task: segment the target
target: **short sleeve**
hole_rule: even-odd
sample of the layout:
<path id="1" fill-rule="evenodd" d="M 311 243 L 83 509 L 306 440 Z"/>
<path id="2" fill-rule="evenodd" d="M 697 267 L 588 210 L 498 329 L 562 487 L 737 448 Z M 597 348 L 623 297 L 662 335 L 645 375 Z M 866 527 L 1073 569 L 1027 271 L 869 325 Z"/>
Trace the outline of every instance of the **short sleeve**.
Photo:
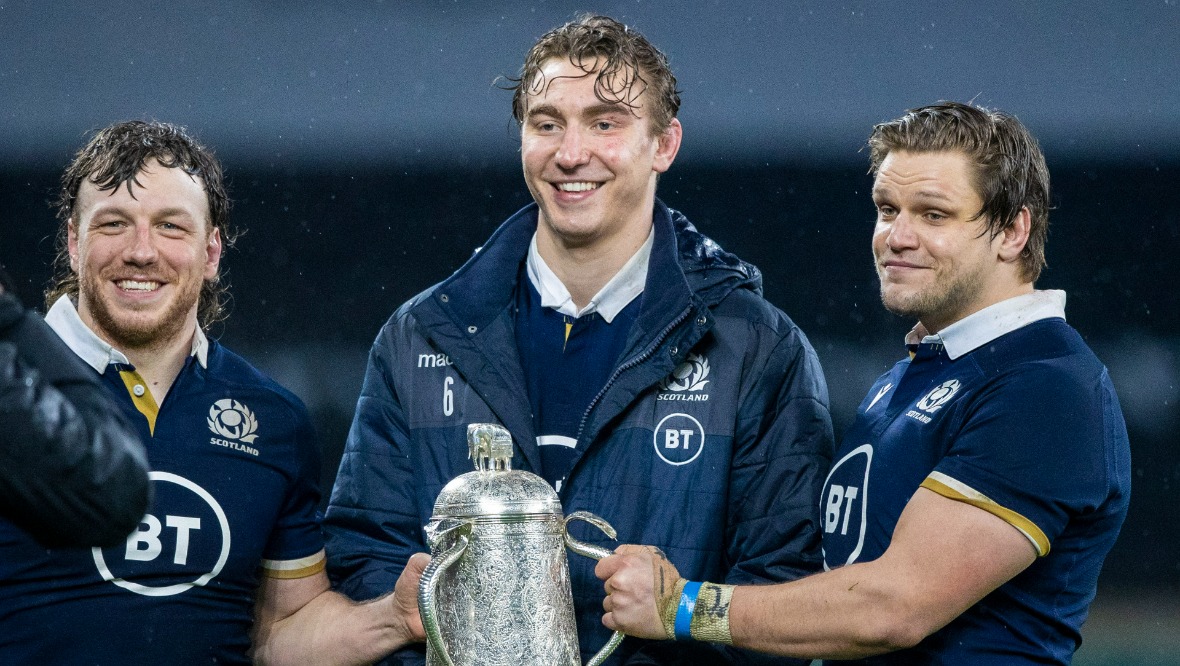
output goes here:
<path id="1" fill-rule="evenodd" d="M 1052 542 L 1065 528 L 1071 515 L 1098 507 L 1109 494 L 1110 475 L 1106 465 L 1103 384 L 1098 377 L 1088 381 L 1081 373 L 1070 371 L 1067 358 L 1023 364 L 1001 374 L 963 404 L 962 425 L 944 457 L 921 485 L 946 497 L 975 505 L 999 517 L 1026 534 L 1041 557 L 1049 553 Z"/>
<path id="2" fill-rule="evenodd" d="M 319 480 L 320 460 L 314 431 L 305 409 L 300 404 L 296 413 L 298 424 L 294 432 L 295 444 L 291 463 L 290 484 L 276 523 L 266 544 L 262 565 L 265 575 L 276 578 L 302 578 L 322 571 L 325 566 L 324 544 L 317 513 L 320 496 Z"/>

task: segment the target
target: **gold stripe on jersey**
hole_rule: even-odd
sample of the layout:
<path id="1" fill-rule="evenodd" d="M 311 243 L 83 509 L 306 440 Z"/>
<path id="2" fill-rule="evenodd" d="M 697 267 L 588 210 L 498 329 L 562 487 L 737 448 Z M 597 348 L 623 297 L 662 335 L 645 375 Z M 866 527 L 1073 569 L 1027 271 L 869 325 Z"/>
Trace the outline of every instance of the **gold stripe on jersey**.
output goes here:
<path id="1" fill-rule="evenodd" d="M 321 549 L 316 554 L 303 558 L 292 560 L 262 560 L 261 565 L 263 575 L 269 578 L 282 579 L 293 579 L 304 578 L 318 573 L 324 570 L 326 565 L 326 558 L 325 551 Z"/>
<path id="2" fill-rule="evenodd" d="M 1030 541 L 1040 557 L 1047 555 L 1051 546 L 1047 537 L 1037 525 L 1019 513 L 1000 505 L 981 493 L 953 478 L 934 470 L 921 484 L 921 486 L 952 500 L 961 501 L 984 510 L 1000 518 L 1022 532 Z"/>
<path id="3" fill-rule="evenodd" d="M 154 436 L 154 428 L 159 409 L 150 390 L 148 389 L 147 382 L 135 370 L 120 370 L 119 374 L 137 410 L 145 416 L 149 424 L 149 430 Z M 140 388 L 142 395 L 135 392 L 136 387 Z"/>

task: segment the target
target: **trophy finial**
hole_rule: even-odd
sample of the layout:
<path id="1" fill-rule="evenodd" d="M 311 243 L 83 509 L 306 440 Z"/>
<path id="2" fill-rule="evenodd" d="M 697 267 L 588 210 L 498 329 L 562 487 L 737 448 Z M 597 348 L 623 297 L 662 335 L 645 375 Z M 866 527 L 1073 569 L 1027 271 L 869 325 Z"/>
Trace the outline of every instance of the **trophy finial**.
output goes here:
<path id="1" fill-rule="evenodd" d="M 504 471 L 511 470 L 511 462 L 513 454 L 512 439 L 507 429 L 497 424 L 469 424 L 467 431 L 469 454 L 477 471 L 496 470 Z"/>

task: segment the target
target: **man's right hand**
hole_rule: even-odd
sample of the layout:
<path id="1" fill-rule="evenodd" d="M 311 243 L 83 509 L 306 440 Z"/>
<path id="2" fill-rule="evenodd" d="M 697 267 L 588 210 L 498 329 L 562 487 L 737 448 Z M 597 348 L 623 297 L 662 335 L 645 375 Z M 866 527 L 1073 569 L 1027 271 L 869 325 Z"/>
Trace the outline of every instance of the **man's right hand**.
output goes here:
<path id="1" fill-rule="evenodd" d="M 676 569 L 657 548 L 648 546 L 622 545 L 615 550 L 615 554 L 600 561 L 595 568 L 595 575 L 603 581 L 607 595 L 603 603 L 605 614 L 602 621 L 606 627 L 633 636 L 651 639 L 667 639 L 673 637 L 666 618 L 674 619 L 683 580 Z"/>

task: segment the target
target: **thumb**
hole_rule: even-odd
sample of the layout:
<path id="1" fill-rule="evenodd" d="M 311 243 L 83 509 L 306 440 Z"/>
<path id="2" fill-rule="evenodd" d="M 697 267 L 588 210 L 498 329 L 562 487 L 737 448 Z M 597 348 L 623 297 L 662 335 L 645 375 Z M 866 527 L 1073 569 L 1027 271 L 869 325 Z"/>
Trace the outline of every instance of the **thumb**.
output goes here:
<path id="1" fill-rule="evenodd" d="M 419 578 L 431 561 L 431 556 L 425 553 L 416 553 L 408 559 L 405 569 Z"/>

